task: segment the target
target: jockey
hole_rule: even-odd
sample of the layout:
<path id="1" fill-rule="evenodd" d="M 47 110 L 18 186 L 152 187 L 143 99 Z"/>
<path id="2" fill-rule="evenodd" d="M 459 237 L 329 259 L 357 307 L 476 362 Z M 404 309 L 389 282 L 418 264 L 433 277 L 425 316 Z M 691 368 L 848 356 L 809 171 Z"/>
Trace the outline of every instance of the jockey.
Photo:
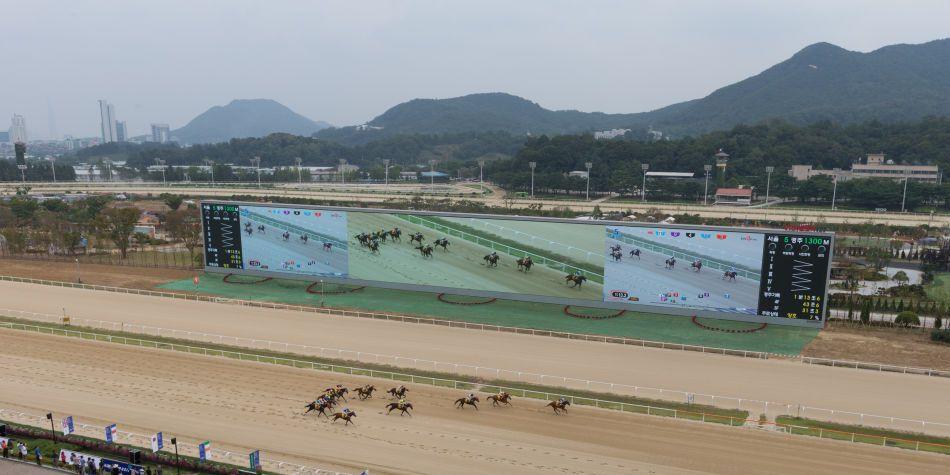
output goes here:
<path id="1" fill-rule="evenodd" d="M 473 401 L 475 397 L 474 393 L 470 393 L 468 396 L 468 400 L 471 401 Z"/>
<path id="2" fill-rule="evenodd" d="M 405 407 L 406 403 L 406 398 L 401 398 L 400 400 L 399 398 L 398 405 L 400 407 Z"/>
<path id="3" fill-rule="evenodd" d="M 344 415 L 348 415 L 351 411 L 347 408 L 344 408 L 342 412 L 343 412 Z"/>
<path id="4" fill-rule="evenodd" d="M 567 401 L 567 399 L 563 396 L 558 400 L 559 404 L 563 406 Z"/>

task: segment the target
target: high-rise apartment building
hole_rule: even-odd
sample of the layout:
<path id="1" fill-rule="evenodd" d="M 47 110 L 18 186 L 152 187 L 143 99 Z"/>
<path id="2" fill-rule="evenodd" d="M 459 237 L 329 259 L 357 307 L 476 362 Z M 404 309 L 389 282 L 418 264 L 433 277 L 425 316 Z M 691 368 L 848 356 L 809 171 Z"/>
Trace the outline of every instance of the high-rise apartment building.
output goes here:
<path id="1" fill-rule="evenodd" d="M 126 142 L 128 139 L 126 121 L 116 121 L 116 142 Z"/>
<path id="2" fill-rule="evenodd" d="M 9 142 L 14 143 L 27 143 L 27 133 L 24 116 L 15 114 L 14 113 L 9 130 Z"/>
<path id="3" fill-rule="evenodd" d="M 151 124 L 152 138 L 152 142 L 163 143 L 167 143 L 170 138 L 170 129 L 168 124 L 153 123 Z"/>
<path id="4" fill-rule="evenodd" d="M 114 106 L 103 99 L 99 99 L 101 127 L 101 136 L 103 143 L 113 142 L 117 141 L 117 133 Z"/>

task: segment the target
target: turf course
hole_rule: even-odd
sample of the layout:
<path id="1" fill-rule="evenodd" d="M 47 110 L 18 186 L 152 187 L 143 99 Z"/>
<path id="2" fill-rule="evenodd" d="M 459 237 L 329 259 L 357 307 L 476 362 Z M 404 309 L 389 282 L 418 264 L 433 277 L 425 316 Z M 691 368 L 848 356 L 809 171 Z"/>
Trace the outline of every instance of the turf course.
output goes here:
<path id="1" fill-rule="evenodd" d="M 240 285 L 224 283 L 222 274 L 207 274 L 202 277 L 198 292 L 232 298 L 302 305 L 324 306 L 413 315 L 450 320 L 557 331 L 628 337 L 675 343 L 796 355 L 817 335 L 818 330 L 813 329 L 772 325 L 755 333 L 733 333 L 705 330 L 694 324 L 689 318 L 629 311 L 618 317 L 600 320 L 575 318 L 565 314 L 561 305 L 505 300 L 500 300 L 484 305 L 455 305 L 442 302 L 432 293 L 392 290 L 369 287 L 353 293 L 318 295 L 305 292 L 310 282 L 277 279 L 253 285 Z M 751 323 L 703 319 L 705 324 L 723 329 L 745 329 L 757 326 Z M 163 289 L 193 292 L 195 288 L 190 278 L 160 285 Z M 571 312 L 598 315 L 614 313 L 614 310 L 571 307 Z M 472 300 L 466 297 L 450 296 L 453 301 Z M 232 281 L 246 277 L 232 277 Z"/>

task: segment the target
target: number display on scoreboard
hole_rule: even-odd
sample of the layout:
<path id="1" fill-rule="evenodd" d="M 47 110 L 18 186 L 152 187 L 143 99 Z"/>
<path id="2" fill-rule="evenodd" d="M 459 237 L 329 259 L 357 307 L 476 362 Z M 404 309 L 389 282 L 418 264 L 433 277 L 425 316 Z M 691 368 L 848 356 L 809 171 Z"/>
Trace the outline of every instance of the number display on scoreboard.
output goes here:
<path id="1" fill-rule="evenodd" d="M 766 234 L 762 260 L 764 271 L 760 284 L 759 301 L 759 316 L 812 320 L 821 320 L 825 307 L 825 290 L 831 250 L 831 237 L 809 235 Z"/>
<path id="2" fill-rule="evenodd" d="M 240 228 L 239 206 L 235 205 L 213 204 L 202 204 L 205 246 L 206 266 L 231 269 L 243 269 L 242 246 Z"/>

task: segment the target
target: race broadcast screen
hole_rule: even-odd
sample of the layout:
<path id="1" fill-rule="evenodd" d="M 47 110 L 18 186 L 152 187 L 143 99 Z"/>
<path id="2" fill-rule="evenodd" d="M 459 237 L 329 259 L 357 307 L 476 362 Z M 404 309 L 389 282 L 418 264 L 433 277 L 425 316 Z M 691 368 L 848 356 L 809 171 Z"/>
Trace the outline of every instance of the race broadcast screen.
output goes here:
<path id="1" fill-rule="evenodd" d="M 780 323 L 791 320 L 820 322 L 823 318 L 833 235 L 827 234 L 727 228 L 656 226 L 628 223 L 555 220 L 489 216 L 213 202 L 202 203 L 207 271 L 263 274 L 301 278 L 307 277 L 414 290 L 424 290 L 548 302 L 723 317 Z"/>

